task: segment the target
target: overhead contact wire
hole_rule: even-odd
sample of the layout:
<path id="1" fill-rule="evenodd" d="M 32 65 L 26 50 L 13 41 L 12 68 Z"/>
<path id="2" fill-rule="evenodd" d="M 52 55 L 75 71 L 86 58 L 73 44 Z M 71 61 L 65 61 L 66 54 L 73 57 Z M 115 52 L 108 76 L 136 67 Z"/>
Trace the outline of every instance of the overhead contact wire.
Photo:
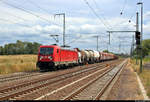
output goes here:
<path id="1" fill-rule="evenodd" d="M 30 11 L 26 10 L 23 8 L 18 7 L 9 3 L 2 1 L 3 3 L 16 9 L 18 9 L 32 15 L 36 17 L 41 19 L 41 20 L 45 21 L 50 24 L 51 24 L 50 21 L 40 16 L 35 14 Z M 54 24 L 53 21 L 52 23 Z M 55 25 L 57 25 L 56 23 Z M 59 24 L 58 26 L 60 26 Z"/>
<path id="2" fill-rule="evenodd" d="M 96 12 L 90 5 L 87 0 L 84 0 L 84 1 L 88 6 L 95 15 L 100 21 L 100 23 L 101 21 L 108 30 L 109 28 L 103 21 Z"/>
<path id="3" fill-rule="evenodd" d="M 101 15 L 103 19 L 104 19 L 107 24 L 107 26 L 108 24 L 111 29 L 112 27 L 105 17 L 102 15 Z M 96 1 L 94 0 L 93 0 L 94 4 L 95 4 L 96 8 L 100 10 L 99 6 L 98 6 Z"/>
<path id="4" fill-rule="evenodd" d="M 8 20 L 1 18 L 0 17 L 0 21 L 2 21 L 10 23 L 11 21 L 12 24 L 16 24 L 21 26 L 30 27 L 30 26 L 18 23 Z"/>

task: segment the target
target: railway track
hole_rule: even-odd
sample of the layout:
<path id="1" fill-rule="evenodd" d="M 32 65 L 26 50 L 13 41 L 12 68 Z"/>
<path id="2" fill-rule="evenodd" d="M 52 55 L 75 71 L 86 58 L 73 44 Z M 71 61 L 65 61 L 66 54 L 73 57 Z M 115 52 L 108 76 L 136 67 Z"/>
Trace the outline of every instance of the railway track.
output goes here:
<path id="1" fill-rule="evenodd" d="M 1 76 L 0 79 L 0 83 L 5 82 L 12 81 L 24 78 L 30 77 L 34 76 L 41 75 L 43 74 L 39 73 L 36 71 L 37 72 L 33 72 L 19 73 L 6 76 Z"/>
<path id="2" fill-rule="evenodd" d="M 39 75 L 46 74 L 46 73 L 39 73 L 39 71 L 36 71 L 32 72 L 24 72 L 16 73 L 8 75 L 1 75 L 0 78 L 0 83 L 11 81 L 12 81 L 16 80 L 30 77 Z M 50 72 L 46 72 L 48 73 Z"/>
<path id="3" fill-rule="evenodd" d="M 126 64 L 127 61 L 124 61 L 124 62 L 115 68 L 112 68 L 106 71 L 100 75 L 98 76 L 97 77 L 86 84 L 74 91 L 67 96 L 60 100 L 97 100 L 101 99 L 101 98 L 106 90 L 116 77 L 118 74 L 119 76 L 121 72 Z M 94 84 L 96 85 L 93 85 Z"/>
<path id="4" fill-rule="evenodd" d="M 16 99 L 15 98 L 15 97 L 19 97 L 27 93 L 31 93 L 48 86 L 48 85 L 52 84 L 57 83 L 70 78 L 71 77 L 76 76 L 80 74 L 90 72 L 94 72 L 94 71 L 99 69 L 100 66 L 101 68 L 106 66 L 108 64 L 101 64 L 103 65 L 98 65 L 94 67 L 91 67 L 83 69 L 82 68 L 79 70 L 63 74 L 56 76 L 50 76 L 42 78 L 38 80 L 34 80 L 30 81 L 27 83 L 21 83 L 14 86 L 8 87 L 1 89 L 0 90 L 0 100 Z M 115 63 L 113 62 L 111 62 L 111 65 Z"/>
<path id="5" fill-rule="evenodd" d="M 41 97 L 34 99 L 37 100 L 56 100 L 61 99 L 61 97 L 65 94 L 70 92 L 66 92 L 69 90 L 71 91 L 77 88 L 75 87 L 78 86 L 79 86 L 86 85 L 84 84 L 90 80 L 89 75 L 93 74 L 92 75 L 92 79 L 94 79 L 93 75 L 94 76 L 96 76 L 103 73 L 105 71 L 111 67 L 113 67 L 119 63 L 120 62 L 116 63 L 115 62 L 114 66 L 112 65 L 106 68 L 106 67 L 102 69 L 101 67 L 99 70 L 98 70 L 94 72 L 86 74 L 87 75 L 82 76 L 78 76 L 78 79 L 75 79 L 75 81 L 73 78 L 69 80 L 73 80 L 72 82 L 65 84 L 65 83 L 69 81 L 68 79 L 66 82 L 57 84 L 56 85 L 62 84 L 64 86 L 58 87 L 57 87 L 53 90 L 48 90 L 51 92 L 46 93 L 48 94 L 42 95 L 41 96 Z M 98 71 L 98 72 L 96 75 L 95 72 L 96 72 Z M 82 85 L 81 84 L 82 82 Z M 74 85 L 75 84 L 77 85 Z M 71 88 L 68 88 L 69 87 Z"/>
<path id="6" fill-rule="evenodd" d="M 0 83 L 11 81 L 17 80 L 20 79 L 18 80 L 22 79 L 21 80 L 24 78 L 27 78 L 39 75 L 41 75 L 49 73 L 50 72 L 40 73 L 38 72 L 40 71 L 36 71 L 34 72 L 25 72 L 21 73 L 23 72 L 19 73 L 16 73 L 8 75 L 1 75 L 0 78 Z"/>

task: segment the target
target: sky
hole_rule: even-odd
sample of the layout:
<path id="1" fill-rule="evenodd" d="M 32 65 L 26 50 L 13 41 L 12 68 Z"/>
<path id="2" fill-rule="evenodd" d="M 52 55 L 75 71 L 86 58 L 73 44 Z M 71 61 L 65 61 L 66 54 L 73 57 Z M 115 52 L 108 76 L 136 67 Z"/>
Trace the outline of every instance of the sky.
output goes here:
<path id="1" fill-rule="evenodd" d="M 56 34 L 60 36 L 58 36 L 59 42 L 57 43 L 60 47 L 63 43 L 63 15 L 57 16 L 53 16 L 56 14 L 65 13 L 65 41 L 67 45 L 71 46 L 71 48 L 88 49 L 96 50 L 97 41 L 95 36 L 99 36 L 98 42 L 99 52 L 107 49 L 112 52 L 119 53 L 130 53 L 131 44 L 134 33 L 110 33 L 110 45 L 109 42 L 109 35 L 107 31 L 113 30 L 118 31 L 136 31 L 135 23 L 136 25 L 136 12 L 139 12 L 139 19 L 141 15 L 140 12 L 141 10 L 140 5 L 137 5 L 137 2 L 143 2 L 143 23 L 144 21 L 143 28 L 143 39 L 150 39 L 150 10 L 149 6 L 150 2 L 149 0 L 0 0 L 0 46 L 4 46 L 6 44 L 10 43 L 14 43 L 18 40 L 25 41 L 36 42 L 40 43 L 44 45 L 51 45 L 57 42 L 49 35 Z M 139 20 L 139 25 L 140 23 L 140 18 Z M 140 24 L 139 26 L 139 31 L 140 29 Z"/>

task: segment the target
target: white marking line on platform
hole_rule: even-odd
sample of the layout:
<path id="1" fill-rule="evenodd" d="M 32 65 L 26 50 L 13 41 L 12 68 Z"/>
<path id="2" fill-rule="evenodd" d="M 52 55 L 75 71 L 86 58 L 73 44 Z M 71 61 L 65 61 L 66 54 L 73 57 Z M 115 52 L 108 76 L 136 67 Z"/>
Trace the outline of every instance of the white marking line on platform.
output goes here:
<path id="1" fill-rule="evenodd" d="M 139 77 L 135 71 L 135 75 L 136 74 L 139 85 L 140 88 L 143 96 L 144 98 L 144 100 L 149 100 L 149 99 L 144 88 L 142 83 Z"/>
<path id="2" fill-rule="evenodd" d="M 36 100 L 40 100 L 45 97 L 50 95 L 63 89 L 76 83 L 82 80 L 95 74 L 103 70 L 105 69 L 103 69 L 101 70 L 100 70 L 91 74 L 80 79 L 73 82 L 62 87 L 58 89 L 44 95 L 40 97 L 35 99 Z M 107 68 L 107 67 L 106 66 L 106 68 Z"/>

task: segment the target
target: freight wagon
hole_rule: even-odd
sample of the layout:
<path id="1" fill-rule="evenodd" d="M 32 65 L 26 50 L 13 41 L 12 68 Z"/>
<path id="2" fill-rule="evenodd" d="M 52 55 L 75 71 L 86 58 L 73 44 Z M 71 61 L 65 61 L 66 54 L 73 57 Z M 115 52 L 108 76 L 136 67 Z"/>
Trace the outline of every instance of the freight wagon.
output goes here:
<path id="1" fill-rule="evenodd" d="M 38 53 L 38 56 L 37 67 L 41 68 L 39 69 L 42 70 L 53 69 L 60 68 L 64 66 L 68 66 L 89 64 L 96 63 L 103 61 L 111 60 L 119 58 L 113 54 L 101 52 L 96 51 L 92 50 L 80 50 L 77 48 L 70 50 L 72 49 L 65 49 L 60 47 L 56 45 L 46 45 L 48 46 L 44 45 L 46 46 L 40 46 Z"/>

